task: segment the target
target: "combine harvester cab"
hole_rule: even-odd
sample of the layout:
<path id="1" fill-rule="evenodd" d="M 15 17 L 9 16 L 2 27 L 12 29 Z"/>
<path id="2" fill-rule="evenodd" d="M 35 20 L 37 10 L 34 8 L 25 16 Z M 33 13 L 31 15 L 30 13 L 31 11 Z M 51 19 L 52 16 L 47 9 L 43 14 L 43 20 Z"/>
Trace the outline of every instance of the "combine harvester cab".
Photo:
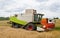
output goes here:
<path id="1" fill-rule="evenodd" d="M 37 15 L 36 10 L 32 9 L 27 9 L 25 13 L 26 14 L 21 14 L 10 17 L 10 21 L 12 22 L 12 27 L 16 28 L 20 27 L 18 28 L 23 28 L 28 30 L 32 30 L 43 31 L 47 30 L 52 29 L 54 28 L 54 24 L 50 19 L 50 23 L 49 24 L 49 19 L 47 18 L 43 18 L 41 17 L 45 14 L 38 14 Z M 38 27 L 38 25 L 41 25 L 41 27 Z"/>

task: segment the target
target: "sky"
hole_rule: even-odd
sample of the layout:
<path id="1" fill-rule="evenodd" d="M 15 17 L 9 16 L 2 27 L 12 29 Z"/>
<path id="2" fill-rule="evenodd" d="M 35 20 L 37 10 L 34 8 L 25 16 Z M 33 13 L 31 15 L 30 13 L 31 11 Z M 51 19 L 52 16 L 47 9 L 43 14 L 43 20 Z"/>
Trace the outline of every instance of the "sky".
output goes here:
<path id="1" fill-rule="evenodd" d="M 16 14 L 23 13 L 25 9 L 33 9 L 37 10 L 38 13 L 40 13 L 44 14 L 44 17 L 48 18 L 59 17 L 60 19 L 60 0 L 0 0 L 0 17 L 6 17 Z"/>

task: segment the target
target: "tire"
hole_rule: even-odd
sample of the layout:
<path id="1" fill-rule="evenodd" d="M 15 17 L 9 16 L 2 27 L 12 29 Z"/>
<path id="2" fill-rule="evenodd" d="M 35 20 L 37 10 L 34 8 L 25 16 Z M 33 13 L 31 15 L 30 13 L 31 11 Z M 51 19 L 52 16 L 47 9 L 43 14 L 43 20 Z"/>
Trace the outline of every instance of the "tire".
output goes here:
<path id="1" fill-rule="evenodd" d="M 37 28 L 35 24 L 31 23 L 28 23 L 25 27 L 26 30 L 31 30 L 29 31 L 36 30 L 36 28 Z"/>
<path id="2" fill-rule="evenodd" d="M 21 26 L 16 23 L 12 23 L 12 27 L 15 28 L 19 28 Z"/>

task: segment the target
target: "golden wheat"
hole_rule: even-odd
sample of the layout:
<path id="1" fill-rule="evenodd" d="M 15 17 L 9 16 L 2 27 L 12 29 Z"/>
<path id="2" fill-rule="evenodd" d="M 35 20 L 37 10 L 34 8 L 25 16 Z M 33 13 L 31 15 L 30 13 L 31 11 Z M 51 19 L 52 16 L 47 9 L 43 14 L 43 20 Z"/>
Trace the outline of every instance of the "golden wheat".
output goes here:
<path id="1" fill-rule="evenodd" d="M 10 27 L 11 25 L 7 23 L 9 21 L 0 21 L 0 38 L 60 38 L 60 31 L 59 30 L 55 30 L 47 32 L 43 32 L 31 31 L 26 30 L 19 28 L 14 28 Z M 57 22 L 56 26 L 58 24 Z"/>

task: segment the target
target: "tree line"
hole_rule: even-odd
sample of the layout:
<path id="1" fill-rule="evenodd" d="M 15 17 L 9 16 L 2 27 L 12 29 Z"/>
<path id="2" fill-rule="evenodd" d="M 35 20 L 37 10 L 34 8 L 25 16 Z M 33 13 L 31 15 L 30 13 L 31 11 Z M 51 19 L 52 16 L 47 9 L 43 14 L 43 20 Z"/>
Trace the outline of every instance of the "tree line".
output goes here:
<path id="1" fill-rule="evenodd" d="M 0 17 L 0 21 L 3 20 L 9 20 L 9 17 Z"/>
<path id="2" fill-rule="evenodd" d="M 3 20 L 9 20 L 9 17 L 0 17 L 0 21 Z M 59 19 L 59 17 L 55 17 L 52 19 Z"/>

